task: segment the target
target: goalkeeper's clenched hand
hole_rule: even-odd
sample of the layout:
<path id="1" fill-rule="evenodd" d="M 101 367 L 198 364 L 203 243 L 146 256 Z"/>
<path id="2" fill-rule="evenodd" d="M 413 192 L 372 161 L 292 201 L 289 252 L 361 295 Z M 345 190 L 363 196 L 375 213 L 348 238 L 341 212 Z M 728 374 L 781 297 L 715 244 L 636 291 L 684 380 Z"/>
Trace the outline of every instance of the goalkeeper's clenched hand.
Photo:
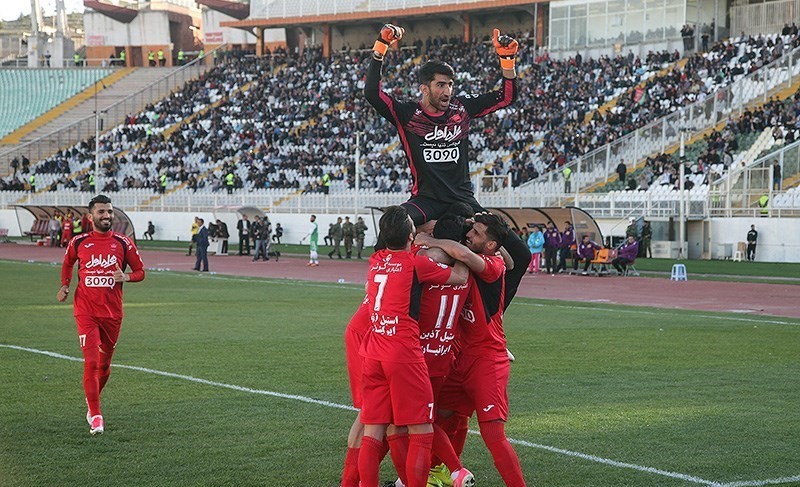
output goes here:
<path id="1" fill-rule="evenodd" d="M 500 35 L 499 29 L 494 29 L 493 34 L 493 44 L 497 53 L 500 58 L 500 64 L 503 69 L 514 70 L 515 66 L 515 58 L 519 48 L 519 44 L 518 41 L 507 35 Z"/>
<path id="2" fill-rule="evenodd" d="M 374 53 L 381 58 L 384 57 L 389 47 L 401 39 L 404 33 L 404 29 L 400 27 L 389 24 L 385 24 L 380 30 L 378 38 L 373 47 Z"/>

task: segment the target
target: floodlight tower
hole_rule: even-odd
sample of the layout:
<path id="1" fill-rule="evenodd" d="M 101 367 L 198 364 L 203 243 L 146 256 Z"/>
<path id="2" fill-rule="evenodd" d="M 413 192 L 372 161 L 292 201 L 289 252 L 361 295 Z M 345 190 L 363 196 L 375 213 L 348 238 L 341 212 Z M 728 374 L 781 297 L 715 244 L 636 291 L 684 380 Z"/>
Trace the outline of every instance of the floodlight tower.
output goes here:
<path id="1" fill-rule="evenodd" d="M 53 36 L 51 66 L 60 68 L 65 66 L 64 62 L 69 50 L 68 47 L 72 46 L 72 42 L 69 38 L 67 16 L 64 0 L 56 0 L 56 32 L 54 38 Z M 70 51 L 69 55 L 73 54 Z"/>
<path id="2" fill-rule="evenodd" d="M 44 23 L 40 0 L 30 0 L 31 4 L 31 23 L 32 27 L 31 34 L 28 39 L 28 67 L 39 67 L 40 60 L 43 55 L 46 41 L 42 31 Z"/>

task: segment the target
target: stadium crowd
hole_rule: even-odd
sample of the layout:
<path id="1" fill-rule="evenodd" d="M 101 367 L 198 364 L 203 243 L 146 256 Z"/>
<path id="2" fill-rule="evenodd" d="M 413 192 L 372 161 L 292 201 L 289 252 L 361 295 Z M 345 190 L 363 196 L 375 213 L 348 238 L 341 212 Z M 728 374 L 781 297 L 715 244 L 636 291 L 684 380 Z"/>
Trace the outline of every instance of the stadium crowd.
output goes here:
<path id="1" fill-rule="evenodd" d="M 360 149 L 365 158 L 360 186 L 378 192 L 406 192 L 412 177 L 391 129 L 380 123 L 363 98 L 364 67 L 369 51 L 346 48 L 326 59 L 320 47 L 290 54 L 280 49 L 259 59 L 240 50 L 226 57 L 225 61 L 163 100 L 127 117 L 124 123 L 100 137 L 102 190 L 143 189 L 155 192 L 178 186 L 194 191 L 286 189 L 308 192 L 328 192 L 331 185 L 340 189 L 355 187 L 353 160 L 357 133 L 361 133 Z M 564 60 L 551 59 L 545 50 L 534 50 L 531 40 L 521 33 L 519 97 L 515 107 L 473 121 L 470 158 L 475 168 L 488 167 L 487 172 L 497 175 L 511 174 L 513 186 L 538 177 L 651 121 L 706 96 L 740 76 L 757 70 L 800 44 L 796 33 L 783 36 L 742 37 L 714 44 L 707 52 L 694 54 L 683 63 L 676 63 L 678 52 L 650 52 L 643 60 L 633 55 L 584 59 L 580 54 Z M 487 91 L 500 79 L 485 38 L 468 43 L 456 39 L 432 38 L 389 54 L 383 89 L 400 98 L 417 96 L 417 85 L 413 81 L 420 59 L 442 59 L 452 64 L 457 74 L 456 93 L 463 94 Z M 37 177 L 37 188 L 93 190 L 94 139 L 88 139 L 29 167 Z M 0 181 L 1 190 L 21 190 L 28 183 L 25 169 Z M 613 108 L 603 111 L 596 108 L 616 98 Z M 419 60 L 414 56 L 425 48 Z"/>

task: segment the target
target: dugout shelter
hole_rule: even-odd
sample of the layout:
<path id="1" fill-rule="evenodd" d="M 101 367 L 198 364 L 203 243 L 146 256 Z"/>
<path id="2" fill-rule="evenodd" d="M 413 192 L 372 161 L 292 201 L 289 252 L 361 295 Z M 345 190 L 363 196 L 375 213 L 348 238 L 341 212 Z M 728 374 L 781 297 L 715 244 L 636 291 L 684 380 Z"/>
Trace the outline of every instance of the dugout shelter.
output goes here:
<path id="1" fill-rule="evenodd" d="M 50 218 L 57 214 L 66 215 L 69 211 L 75 216 L 82 217 L 89 213 L 88 207 L 84 206 L 52 205 L 14 205 L 21 235 L 29 235 L 32 240 L 34 236 L 45 236 L 49 235 L 48 227 Z M 136 241 L 135 230 L 131 219 L 125 212 L 117 207 L 114 207 L 114 220 L 111 228 L 115 233 L 123 234 Z"/>
<path id="2" fill-rule="evenodd" d="M 552 221 L 558 230 L 563 231 L 566 221 L 570 221 L 575 230 L 576 239 L 580 239 L 584 235 L 589 235 L 590 239 L 599 244 L 603 245 L 603 236 L 599 226 L 592 216 L 581 208 L 569 206 L 567 207 L 530 208 L 486 208 L 491 212 L 502 216 L 513 230 L 519 231 L 524 228 L 531 229 L 538 224 L 543 231 L 548 221 Z M 378 221 L 384 208 L 370 207 L 374 228 L 378 229 Z"/>

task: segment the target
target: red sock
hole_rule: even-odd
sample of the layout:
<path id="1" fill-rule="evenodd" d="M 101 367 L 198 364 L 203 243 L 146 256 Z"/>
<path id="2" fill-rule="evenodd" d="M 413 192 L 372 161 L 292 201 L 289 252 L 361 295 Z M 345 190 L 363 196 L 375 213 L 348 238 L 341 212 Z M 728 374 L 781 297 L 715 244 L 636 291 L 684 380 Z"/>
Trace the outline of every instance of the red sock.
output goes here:
<path id="1" fill-rule="evenodd" d="M 363 436 L 361 447 L 359 450 L 358 463 L 358 469 L 360 478 L 363 485 L 368 486 L 377 486 L 379 483 L 379 478 L 380 460 L 385 453 L 381 442 L 369 436 Z"/>
<path id="2" fill-rule="evenodd" d="M 359 487 L 359 473 L 358 469 L 359 453 L 359 448 L 348 448 L 345 460 L 343 473 L 341 481 L 341 487 Z"/>
<path id="3" fill-rule="evenodd" d="M 460 414 L 454 414 L 451 418 L 453 422 L 453 432 L 450 438 L 453 448 L 457 456 L 461 457 L 465 446 L 466 438 L 468 433 L 469 419 L 468 417 Z"/>
<path id="4" fill-rule="evenodd" d="M 407 462 L 406 467 L 406 475 L 409 481 L 403 483 L 408 487 L 426 487 L 429 473 L 431 458 L 431 450 L 434 434 L 432 433 L 427 433 L 423 434 L 415 434 L 409 435 L 409 445 Z"/>
<path id="5" fill-rule="evenodd" d="M 443 462 L 451 472 L 463 468 L 458 456 L 454 450 L 449 438 L 443 429 L 438 425 L 434 425 L 434 433 L 432 448 L 432 453 L 436 458 L 434 466 Z"/>
<path id="6" fill-rule="evenodd" d="M 113 353 L 113 349 L 109 352 L 105 352 L 102 350 L 99 351 L 98 382 L 99 392 L 101 394 L 109 378 L 111 371 L 111 361 Z"/>
<path id="7" fill-rule="evenodd" d="M 523 477 L 519 460 L 513 448 L 506 438 L 504 430 L 504 424 L 502 421 L 480 422 L 480 431 L 484 441 L 492 456 L 496 467 L 507 487 L 525 487 L 525 482 Z"/>
<path id="8" fill-rule="evenodd" d="M 406 471 L 409 447 L 409 436 L 406 432 L 393 435 L 387 435 L 387 440 L 392 461 L 400 479 L 404 485 L 408 486 Z"/>
<path id="9" fill-rule="evenodd" d="M 84 365 L 83 384 L 85 395 L 88 405 L 90 416 L 101 415 L 100 402 L 100 393 L 98 377 L 99 357 L 99 349 L 96 347 L 88 347 L 83 350 L 84 358 Z"/>

